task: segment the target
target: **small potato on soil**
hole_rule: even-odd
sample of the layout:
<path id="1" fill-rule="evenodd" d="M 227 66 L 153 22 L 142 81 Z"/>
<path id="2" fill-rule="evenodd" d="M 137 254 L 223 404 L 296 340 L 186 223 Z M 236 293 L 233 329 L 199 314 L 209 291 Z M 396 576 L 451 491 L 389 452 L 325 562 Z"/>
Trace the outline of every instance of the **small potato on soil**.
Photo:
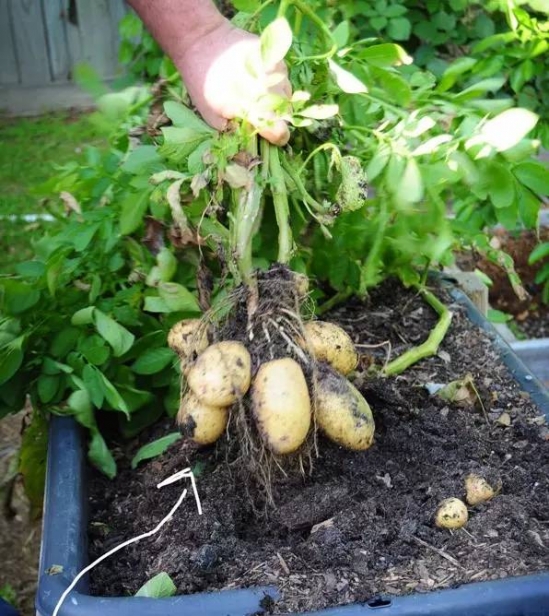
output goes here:
<path id="1" fill-rule="evenodd" d="M 330 364 L 335 370 L 344 375 L 347 375 L 355 369 L 358 363 L 358 355 L 350 336 L 341 328 L 333 323 L 321 321 L 310 321 L 304 324 L 305 335 L 306 339 L 303 345 L 304 350 L 308 351 L 319 361 L 324 361 Z"/>
<path id="2" fill-rule="evenodd" d="M 177 414 L 176 420 L 183 435 L 189 438 L 198 445 L 208 445 L 213 443 L 218 440 L 225 430 L 228 420 L 229 413 L 227 409 L 209 405 L 201 402 L 190 390 L 181 401 L 179 410 Z"/>
<path id="3" fill-rule="evenodd" d="M 494 489 L 482 476 L 472 473 L 465 478 L 466 499 L 467 503 L 472 506 L 485 502 L 491 499 L 496 495 L 496 491 Z"/>
<path id="4" fill-rule="evenodd" d="M 282 455 L 291 453 L 297 450 L 306 439 L 311 423 L 311 405 L 306 381 L 300 365 L 290 357 L 267 362 L 261 365 L 254 380 L 251 392 L 252 400 L 252 409 L 260 435 L 268 447 L 273 453 Z"/>
<path id="5" fill-rule="evenodd" d="M 190 388 L 199 400 L 206 404 L 221 407 L 229 406 L 249 390 L 251 378 L 251 360 L 250 355 L 245 346 L 239 342 L 229 341 L 222 341 L 208 347 L 197 359 L 188 372 L 187 381 Z"/>
<path id="6" fill-rule="evenodd" d="M 181 357 L 186 359 L 192 357 L 195 353 L 199 354 L 207 348 L 209 343 L 207 329 L 204 324 L 200 319 L 187 319 L 176 323 L 169 331 L 167 340 L 169 347 Z"/>
<path id="7" fill-rule="evenodd" d="M 449 498 L 444 500 L 440 503 L 435 516 L 435 523 L 439 528 L 454 529 L 463 527 L 468 522 L 468 511 L 464 502 L 456 498 Z"/>
<path id="8" fill-rule="evenodd" d="M 348 449 L 359 451 L 368 449 L 373 441 L 375 426 L 370 406 L 361 394 L 344 376 L 330 370 L 324 370 L 320 372 L 315 391 L 315 409 L 318 425 L 328 438 Z"/>

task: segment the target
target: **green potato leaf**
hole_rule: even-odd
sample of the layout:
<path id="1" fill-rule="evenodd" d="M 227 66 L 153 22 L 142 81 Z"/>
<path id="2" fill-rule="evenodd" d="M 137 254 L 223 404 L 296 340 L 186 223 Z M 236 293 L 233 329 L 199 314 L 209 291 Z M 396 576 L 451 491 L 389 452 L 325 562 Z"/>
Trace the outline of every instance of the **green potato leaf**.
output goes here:
<path id="1" fill-rule="evenodd" d="M 156 457 L 165 452 L 170 446 L 181 438 L 181 434 L 178 432 L 174 432 L 145 445 L 138 450 L 131 463 L 132 468 L 135 469 L 142 461 Z"/>

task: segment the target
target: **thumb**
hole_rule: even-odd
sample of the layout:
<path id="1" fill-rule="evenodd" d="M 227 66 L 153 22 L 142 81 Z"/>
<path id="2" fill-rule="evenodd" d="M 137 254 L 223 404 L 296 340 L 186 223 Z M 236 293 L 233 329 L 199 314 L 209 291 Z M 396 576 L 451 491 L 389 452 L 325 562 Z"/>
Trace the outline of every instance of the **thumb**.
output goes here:
<path id="1" fill-rule="evenodd" d="M 283 146 L 288 143 L 290 136 L 290 132 L 287 123 L 281 120 L 277 120 L 266 126 L 262 127 L 259 133 L 261 136 L 273 144 L 279 146 Z"/>

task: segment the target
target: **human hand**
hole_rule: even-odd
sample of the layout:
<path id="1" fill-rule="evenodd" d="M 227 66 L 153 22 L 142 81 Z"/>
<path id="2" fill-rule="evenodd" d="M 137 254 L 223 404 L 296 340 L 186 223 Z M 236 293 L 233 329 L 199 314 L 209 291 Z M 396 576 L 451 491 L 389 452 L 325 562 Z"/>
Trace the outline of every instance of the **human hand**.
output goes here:
<path id="1" fill-rule="evenodd" d="M 192 101 L 206 122 L 218 130 L 224 130 L 232 118 L 244 118 L 257 128 L 260 135 L 275 145 L 283 146 L 288 142 L 290 134 L 287 124 L 272 108 L 272 101 L 280 97 L 287 100 L 291 97 L 291 87 L 288 78 L 286 65 L 281 61 L 274 66 L 263 66 L 261 62 L 259 37 L 234 27 L 224 19 L 220 24 L 194 41 L 176 61 Z"/>

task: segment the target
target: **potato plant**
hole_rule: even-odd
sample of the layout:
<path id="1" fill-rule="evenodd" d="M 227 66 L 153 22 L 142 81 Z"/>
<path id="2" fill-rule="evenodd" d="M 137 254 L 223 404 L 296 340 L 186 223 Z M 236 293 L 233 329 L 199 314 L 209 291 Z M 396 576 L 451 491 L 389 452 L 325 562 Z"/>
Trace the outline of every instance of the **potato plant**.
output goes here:
<path id="1" fill-rule="evenodd" d="M 62 193 L 64 199 L 44 203 L 59 221 L 35 246 L 35 259 L 19 264 L 16 275 L 0 279 L 0 415 L 20 408 L 28 392 L 37 411 L 73 416 L 90 431 L 90 461 L 111 477 L 117 466 L 101 433 L 115 421 L 125 437 L 133 437 L 165 412 L 178 420 L 186 436 L 203 445 L 229 433 L 252 462 L 288 455 L 288 461 L 303 460 L 316 451 L 316 427 L 336 442 L 352 449 L 366 449 L 372 442 L 374 427 L 371 409 L 351 382 L 359 355 L 345 333 L 312 318 L 352 295 L 362 296 L 387 276 L 397 276 L 405 285 L 415 285 L 441 319 L 425 343 L 388 363 L 382 371 L 389 377 L 435 351 L 451 321 L 448 311 L 424 285 L 428 271 L 451 262 L 455 248 L 481 250 L 514 274 L 511 258 L 492 247 L 484 230 L 485 222 L 536 225 L 540 187 L 528 179 L 544 170 L 534 159 L 538 143 L 528 137 L 538 118 L 532 111 L 512 106 L 512 100 L 491 98 L 491 84 L 480 82 L 459 91 L 440 89 L 432 73 L 419 68 L 400 45 L 372 40 L 353 40 L 345 26 L 329 28 L 303 0 L 294 0 L 278 5 L 250 1 L 234 19 L 239 25 L 262 34 L 262 53 L 250 63 L 286 59 L 294 89 L 292 101 L 265 99 L 265 111 L 275 108 L 293 126 L 291 144 L 282 150 L 260 140 L 245 117 L 221 135 L 195 116 L 175 73 L 153 88 L 133 88 L 103 97 L 99 107 L 117 123 L 109 153 L 89 150 L 87 166 L 66 165 L 42 190 L 49 195 Z M 292 413 L 277 399 L 281 391 L 292 398 Z M 171 437 L 147 453 L 161 451 Z"/>

